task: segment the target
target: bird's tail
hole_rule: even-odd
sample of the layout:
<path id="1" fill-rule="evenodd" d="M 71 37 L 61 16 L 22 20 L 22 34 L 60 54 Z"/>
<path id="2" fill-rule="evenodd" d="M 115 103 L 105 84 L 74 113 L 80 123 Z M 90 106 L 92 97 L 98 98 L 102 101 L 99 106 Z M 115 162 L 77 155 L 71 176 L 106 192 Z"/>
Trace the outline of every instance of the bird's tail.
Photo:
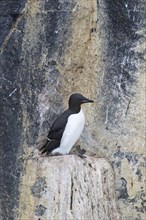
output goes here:
<path id="1" fill-rule="evenodd" d="M 59 141 L 55 139 L 49 140 L 47 139 L 46 143 L 40 148 L 41 154 L 48 153 L 46 154 L 50 154 L 52 151 L 53 150 L 57 148 L 58 146 L 59 148 L 60 142 Z"/>

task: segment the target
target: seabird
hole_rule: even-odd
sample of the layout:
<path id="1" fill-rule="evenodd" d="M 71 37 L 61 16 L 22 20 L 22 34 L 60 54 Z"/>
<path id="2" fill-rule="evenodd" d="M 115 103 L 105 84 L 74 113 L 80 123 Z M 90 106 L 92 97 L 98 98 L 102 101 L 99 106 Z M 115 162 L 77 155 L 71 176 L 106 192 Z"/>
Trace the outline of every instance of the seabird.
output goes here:
<path id="1" fill-rule="evenodd" d="M 42 146 L 40 150 L 42 154 L 45 153 L 52 155 L 61 154 L 69 154 L 72 148 L 79 138 L 83 130 L 85 123 L 85 117 L 83 111 L 81 107 L 81 104 L 95 102 L 91 100 L 78 93 L 76 93 L 71 95 L 68 102 L 69 106 L 67 110 L 60 115 L 55 121 L 52 126 L 47 137 L 47 139 L 44 145 Z"/>

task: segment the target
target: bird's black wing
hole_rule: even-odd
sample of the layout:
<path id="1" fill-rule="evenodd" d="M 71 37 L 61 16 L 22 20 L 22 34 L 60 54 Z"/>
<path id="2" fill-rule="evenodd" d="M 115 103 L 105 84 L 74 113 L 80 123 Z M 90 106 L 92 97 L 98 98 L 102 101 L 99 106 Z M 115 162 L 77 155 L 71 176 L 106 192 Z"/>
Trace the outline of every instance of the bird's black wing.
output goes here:
<path id="1" fill-rule="evenodd" d="M 52 151 L 53 150 L 59 147 L 60 145 L 60 141 L 53 139 L 51 140 L 47 140 L 45 144 L 44 144 L 40 150 L 41 151 L 43 151 L 40 153 L 44 154 L 43 153 L 47 152 L 47 154 L 51 153 Z"/>
<path id="2" fill-rule="evenodd" d="M 69 109 L 67 110 L 58 117 L 54 122 L 49 132 L 48 137 L 50 139 L 57 139 L 59 141 L 61 140 L 62 136 L 63 133 L 67 122 L 68 118 L 72 113 Z"/>
<path id="3" fill-rule="evenodd" d="M 51 151 L 59 147 L 60 145 L 60 143 L 62 136 L 63 133 L 69 116 L 73 113 L 68 109 L 69 110 L 67 110 L 58 117 L 53 124 L 51 128 L 47 137 L 48 137 L 48 138 L 45 143 L 41 148 L 40 150 L 44 150 L 42 152 L 42 154 L 46 152 L 49 153 L 53 152 Z"/>

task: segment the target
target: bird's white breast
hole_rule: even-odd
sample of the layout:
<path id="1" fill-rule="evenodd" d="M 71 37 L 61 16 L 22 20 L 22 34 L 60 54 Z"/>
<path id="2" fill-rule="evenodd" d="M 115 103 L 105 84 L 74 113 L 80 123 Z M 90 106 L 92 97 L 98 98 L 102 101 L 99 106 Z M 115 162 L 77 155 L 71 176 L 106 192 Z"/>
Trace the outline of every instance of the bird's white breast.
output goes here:
<path id="1" fill-rule="evenodd" d="M 82 108 L 79 113 L 70 115 L 67 122 L 63 135 L 61 141 L 60 147 L 54 150 L 53 153 L 56 153 L 67 154 L 69 153 L 71 149 L 79 138 L 83 130 L 85 122 L 85 118 Z"/>

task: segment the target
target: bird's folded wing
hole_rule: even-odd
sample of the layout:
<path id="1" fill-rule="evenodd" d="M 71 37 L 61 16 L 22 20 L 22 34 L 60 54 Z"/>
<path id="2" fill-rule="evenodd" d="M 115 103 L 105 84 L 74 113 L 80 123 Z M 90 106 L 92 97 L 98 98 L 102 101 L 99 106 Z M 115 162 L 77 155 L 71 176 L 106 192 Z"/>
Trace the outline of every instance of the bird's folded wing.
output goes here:
<path id="1" fill-rule="evenodd" d="M 44 144 L 46 145 L 42 145 L 44 146 L 40 149 L 44 151 L 40 152 L 43 154 L 43 153 L 47 152 L 48 154 L 52 152 L 52 150 L 53 150 L 59 147 L 60 143 L 59 141 L 54 139 L 54 140 L 49 141 Z"/>

